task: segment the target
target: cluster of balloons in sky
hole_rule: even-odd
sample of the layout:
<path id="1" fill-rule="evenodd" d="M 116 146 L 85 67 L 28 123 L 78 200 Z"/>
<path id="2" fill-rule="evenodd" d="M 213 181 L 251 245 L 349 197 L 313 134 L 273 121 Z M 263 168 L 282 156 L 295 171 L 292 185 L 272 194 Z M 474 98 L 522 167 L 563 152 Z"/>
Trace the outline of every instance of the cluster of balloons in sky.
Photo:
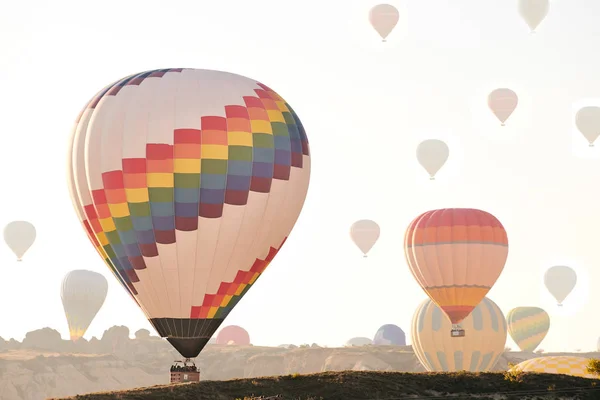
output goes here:
<path id="1" fill-rule="evenodd" d="M 444 311 L 430 299 L 424 300 L 417 308 L 414 313 L 411 326 L 412 349 L 420 362 L 427 371 L 445 372 L 464 370 L 475 372 L 489 371 L 493 369 L 499 358 L 504 352 L 508 332 L 520 350 L 526 352 L 533 352 L 545 338 L 550 328 L 550 317 L 543 309 L 536 307 L 518 307 L 509 311 L 506 318 L 497 304 L 486 296 L 461 323 L 462 327 L 469 331 L 469 335 L 464 337 L 452 337 L 447 334 L 452 322 L 444 315 Z M 346 342 L 347 347 L 371 345 L 385 345 L 402 346 L 406 345 L 404 333 L 399 327 L 390 324 L 380 327 L 373 340 L 363 337 L 355 337 Z M 547 363 L 547 359 L 535 358 L 540 361 L 533 364 L 528 368 L 547 368 L 543 372 L 551 372 L 552 363 Z M 573 370 L 568 372 L 577 372 L 574 365 Z M 575 360 L 579 366 L 580 360 Z"/>
<path id="2" fill-rule="evenodd" d="M 427 139 L 418 144 L 416 151 L 417 160 L 430 176 L 430 180 L 435 180 L 435 176 L 448 160 L 450 152 L 449 146 L 444 141 L 437 139 Z M 512 115 L 518 104 L 518 96 L 513 90 L 506 88 L 498 88 L 489 93 L 488 98 L 488 105 L 490 109 L 500 122 L 503 127 L 508 118 Z M 579 131 L 588 142 L 590 147 L 594 147 L 594 143 L 600 135 L 600 107 L 596 106 L 585 106 L 578 110 L 575 116 L 575 123 Z"/>
<path id="3" fill-rule="evenodd" d="M 75 341 L 82 337 L 104 302 L 108 291 L 108 283 L 103 275 L 92 271 L 84 270 L 73 270 L 66 274 L 62 282 L 60 294 L 69 329 L 71 340 Z M 36 240 L 37 232 L 35 226 L 27 221 L 13 221 L 5 226 L 3 234 L 5 242 L 17 257 L 17 261 L 22 261 L 24 255 Z"/>
<path id="4" fill-rule="evenodd" d="M 575 287 L 577 283 L 577 274 L 572 267 L 558 265 L 548 268 L 544 275 L 544 284 L 552 296 L 556 299 L 558 306 L 562 306 L 562 304 Z M 419 265 L 413 258 L 409 259 L 409 264 L 418 268 L 431 269 L 426 273 L 434 275 L 436 271 L 450 271 L 452 262 L 458 260 L 460 264 L 466 264 L 479 254 L 462 253 L 465 244 L 457 243 L 452 248 L 450 244 L 444 244 L 446 259 L 430 259 L 427 264 L 425 254 Z M 375 221 L 368 219 L 362 219 L 353 223 L 350 227 L 350 238 L 363 254 L 365 258 L 379 239 L 382 230 Z M 451 229 L 464 229 L 463 220 L 442 227 L 452 233 Z M 472 218 L 478 213 L 487 213 L 477 210 L 466 210 L 464 218 Z M 453 277 L 449 277 L 443 284 L 456 284 L 456 282 L 451 282 Z M 422 272 L 413 270 L 414 276 L 425 276 Z M 458 215 L 458 209 L 452 209 L 450 215 Z M 429 230 L 428 235 L 434 235 L 433 230 Z M 459 258 L 446 258 L 451 255 Z M 422 223 L 428 223 L 429 219 L 422 221 Z M 508 239 L 505 244 L 508 248 Z M 495 218 L 488 213 L 489 217 Z"/>
<path id="5" fill-rule="evenodd" d="M 153 328 L 187 359 L 197 356 L 232 310 L 271 263 L 287 239 L 303 207 L 310 181 L 311 155 L 306 130 L 292 106 L 271 88 L 250 78 L 227 72 L 184 68 L 166 68 L 135 73 L 111 83 L 91 97 L 76 117 L 68 144 L 68 185 L 74 211 L 87 237 L 111 273 L 147 317 Z M 405 236 L 405 253 L 412 274 L 435 305 L 423 307 L 425 321 L 437 321 L 433 327 L 452 322 L 452 340 L 464 337 L 461 321 L 473 338 L 483 322 L 476 318 L 476 307 L 492 307 L 483 299 L 502 271 L 508 252 L 508 238 L 500 222 L 492 214 L 476 209 L 447 209 L 428 211 L 412 221 Z M 80 296 L 71 294 L 69 288 L 82 287 L 81 279 L 96 280 L 87 286 L 99 294 L 90 304 L 105 296 L 104 281 L 73 270 L 63 281 L 63 302 L 85 303 Z M 430 141 L 419 145 L 418 157 L 432 177 L 448 157 L 448 147 L 441 142 Z M 489 106 L 503 124 L 519 102 L 514 91 L 500 88 L 490 94 Z M 397 10 L 380 5 L 371 11 L 371 21 L 384 38 L 398 22 Z M 520 10 L 530 25 L 541 17 L 545 2 L 521 1 Z M 69 326 L 73 337 L 79 337 L 89 317 L 81 316 Z M 594 126 L 597 117 L 588 112 L 581 115 L 582 126 Z M 436 307 L 448 318 L 436 320 Z M 80 313 L 74 305 L 66 314 Z M 421 338 L 421 343 L 442 343 Z M 466 321 L 473 319 L 472 328 Z"/>
<path id="6" fill-rule="evenodd" d="M 428 139 L 418 144 L 416 152 L 417 160 L 430 176 L 430 180 L 434 180 L 437 173 L 444 165 L 448 159 L 450 152 L 449 146 L 444 141 L 437 139 Z M 518 95 L 510 88 L 497 88 L 488 94 L 487 102 L 490 109 L 503 126 L 518 106 Z M 391 4 L 380 4 L 375 6 L 370 10 L 369 17 L 370 23 L 385 43 L 387 37 L 396 26 L 399 20 L 399 10 Z M 600 135 L 600 106 L 584 106 L 575 114 L 575 122 L 579 131 L 588 142 L 590 147 L 593 147 L 595 142 Z M 518 0 L 518 10 L 521 16 L 530 28 L 532 34 L 548 13 L 550 5 L 549 0 Z"/>
<path id="7" fill-rule="evenodd" d="M 397 8 L 389 4 L 380 4 L 371 8 L 369 15 L 369 20 L 372 26 L 381 37 L 383 42 L 386 42 L 386 38 L 390 35 L 398 23 L 400 14 Z M 543 21 L 549 12 L 550 4 L 549 0 L 518 0 L 518 12 L 529 27 L 532 33 L 534 33 L 539 24 Z"/>
<path id="8" fill-rule="evenodd" d="M 523 351 L 533 351 L 545 337 L 550 327 L 550 316 L 542 309 L 535 307 L 519 307 L 510 311 L 506 319 L 498 306 L 485 296 L 494 284 L 504 268 L 508 253 L 508 239 L 506 231 L 498 219 L 488 212 L 475 209 L 455 209 L 430 210 L 415 218 L 408 226 L 404 240 L 404 250 L 407 263 L 413 276 L 429 298 L 418 307 L 413 319 L 412 328 L 413 350 L 425 368 L 431 371 L 451 371 L 463 369 L 474 371 L 483 371 L 491 369 L 504 349 L 507 331 Z M 565 266 L 553 266 L 547 270 L 544 276 L 544 283 L 560 306 L 576 285 L 577 275 L 572 268 Z M 350 236 L 365 255 L 372 247 L 380 236 L 380 228 L 376 222 L 369 220 L 359 220 L 350 227 Z"/>

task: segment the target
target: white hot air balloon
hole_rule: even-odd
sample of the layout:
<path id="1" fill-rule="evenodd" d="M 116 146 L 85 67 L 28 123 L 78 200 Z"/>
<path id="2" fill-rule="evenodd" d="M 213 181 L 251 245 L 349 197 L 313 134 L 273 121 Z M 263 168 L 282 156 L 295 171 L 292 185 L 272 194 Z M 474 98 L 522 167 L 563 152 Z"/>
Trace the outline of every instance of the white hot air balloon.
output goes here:
<path id="1" fill-rule="evenodd" d="M 582 107 L 576 114 L 575 121 L 577 127 L 580 132 L 588 142 L 590 147 L 594 147 L 594 143 L 600 135 L 600 107 L 595 106 Z"/>
<path id="2" fill-rule="evenodd" d="M 430 139 L 422 142 L 418 145 L 416 153 L 418 162 L 430 175 L 430 180 L 434 180 L 437 173 L 446 162 L 449 156 L 449 149 L 446 143 L 437 139 Z"/>
<path id="3" fill-rule="evenodd" d="M 548 14 L 550 3 L 549 5 L 549 0 L 519 0 L 518 6 L 519 12 L 521 16 L 525 21 L 531 30 L 531 33 L 535 33 L 535 30 Z"/>
<path id="4" fill-rule="evenodd" d="M 35 241 L 36 237 L 36 229 L 30 222 L 24 221 L 13 221 L 6 225 L 4 229 L 4 239 L 9 248 L 15 253 L 18 261 L 22 261 L 22 257 Z"/>
<path id="5" fill-rule="evenodd" d="M 350 227 L 350 234 L 351 238 L 358 247 L 363 253 L 363 257 L 367 257 L 367 254 L 378 240 L 380 235 L 380 228 L 378 224 L 371 220 L 358 220 Z"/>
<path id="6" fill-rule="evenodd" d="M 108 289 L 108 284 L 106 278 L 102 275 L 93 271 L 83 270 L 75 270 L 66 274 L 63 280 L 61 290 L 61 297 L 69 329 L 71 341 L 75 341 L 83 336 L 94 318 L 102 306 L 106 298 Z"/>
<path id="7" fill-rule="evenodd" d="M 558 302 L 558 306 L 561 306 L 564 301 L 574 288 L 577 282 L 577 276 L 575 271 L 571 268 L 567 266 L 553 266 L 547 270 L 544 276 L 544 283 L 550 293 L 556 300 Z"/>
<path id="8" fill-rule="evenodd" d="M 399 20 L 399 13 L 396 7 L 389 4 L 379 4 L 372 8 L 369 14 L 369 18 L 370 22 L 373 27 L 381 37 L 383 42 L 386 42 L 386 37 L 390 34 L 397 24 Z"/>

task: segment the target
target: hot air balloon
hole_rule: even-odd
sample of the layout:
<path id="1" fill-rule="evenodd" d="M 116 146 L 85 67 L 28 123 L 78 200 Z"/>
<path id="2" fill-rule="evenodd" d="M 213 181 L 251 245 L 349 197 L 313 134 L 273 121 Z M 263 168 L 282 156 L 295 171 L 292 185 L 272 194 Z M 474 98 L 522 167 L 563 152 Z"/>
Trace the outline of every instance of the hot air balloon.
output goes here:
<path id="1" fill-rule="evenodd" d="M 594 106 L 582 107 L 576 114 L 575 119 L 577 128 L 584 137 L 589 143 L 589 147 L 594 147 L 594 143 L 600 135 L 600 107 Z"/>
<path id="2" fill-rule="evenodd" d="M 415 311 L 412 322 L 411 331 L 412 347 L 418 359 L 427 371 L 449 372 L 463 370 L 474 372 L 490 371 L 503 353 L 506 341 L 507 329 L 503 313 L 493 301 L 485 297 L 462 323 L 469 332 L 468 338 L 453 338 L 448 336 L 447 332 L 451 324 L 437 305 L 429 299 L 422 302 Z"/>
<path id="3" fill-rule="evenodd" d="M 36 238 L 36 229 L 32 223 L 25 221 L 13 221 L 6 225 L 4 229 L 4 241 L 17 257 L 17 261 L 21 261 L 24 255 L 34 242 Z"/>
<path id="4" fill-rule="evenodd" d="M 422 142 L 418 145 L 416 153 L 418 161 L 421 165 L 430 175 L 430 180 L 434 180 L 437 173 L 446 162 L 449 156 L 449 149 L 446 143 L 440 140 L 434 139 L 430 139 Z"/>
<path id="5" fill-rule="evenodd" d="M 395 325 L 391 324 L 387 324 L 380 327 L 377 331 L 374 337 L 373 342 L 374 345 L 383 345 L 402 346 L 406 346 L 406 339 L 404 331 L 399 327 Z"/>
<path id="6" fill-rule="evenodd" d="M 598 376 L 587 372 L 587 365 L 590 360 L 582 357 L 566 356 L 548 356 L 546 357 L 538 357 L 526 360 L 512 367 L 509 371 L 516 371 L 553 374 L 561 374 L 582 377 L 592 379 L 598 379 Z"/>
<path id="7" fill-rule="evenodd" d="M 549 0 L 519 0 L 518 6 L 519 12 L 521 16 L 525 21 L 531 30 L 531 33 L 535 33 L 535 30 L 547 15 L 549 10 Z"/>
<path id="8" fill-rule="evenodd" d="M 516 109 L 518 102 L 518 98 L 515 92 L 510 89 L 504 88 L 500 88 L 491 92 L 488 96 L 488 107 L 500 121 L 502 126 L 505 126 L 506 121 L 514 111 Z"/>
<path id="9" fill-rule="evenodd" d="M 250 345 L 250 339 L 249 335 L 247 331 L 241 327 L 235 325 L 231 325 L 223 328 L 218 334 L 216 338 L 216 344 L 223 345 L 231 345 L 246 346 Z"/>
<path id="10" fill-rule="evenodd" d="M 367 257 L 367 254 L 377 241 L 380 235 L 380 228 L 377 223 L 371 220 L 358 220 L 350 228 L 350 237 L 362 252 L 364 257 Z"/>
<path id="11" fill-rule="evenodd" d="M 453 324 L 451 335 L 455 337 L 465 336 L 465 332 L 458 324 L 469 315 L 482 300 L 497 280 L 504 267 L 508 254 L 508 239 L 505 229 L 497 218 L 483 210 L 454 208 L 428 211 L 415 218 L 407 228 L 405 236 L 405 256 L 412 274 L 428 296 L 443 310 Z"/>
<path id="12" fill-rule="evenodd" d="M 543 309 L 536 307 L 518 307 L 509 311 L 507 315 L 508 331 L 511 337 L 522 351 L 533 352 L 543 340 L 549 331 L 550 325 L 550 320 L 549 316 Z"/>
<path id="13" fill-rule="evenodd" d="M 380 4 L 375 6 L 370 10 L 369 17 L 370 22 L 373 27 L 382 38 L 382 42 L 386 42 L 386 37 L 390 34 L 397 24 L 399 19 L 399 12 L 393 5 L 385 4 Z"/>
<path id="14" fill-rule="evenodd" d="M 558 303 L 558 306 L 562 306 L 562 304 L 566 298 L 571 292 L 577 283 L 577 276 L 574 270 L 567 266 L 554 266 L 549 268 L 544 275 L 544 283 L 546 287 Z"/>
<path id="15" fill-rule="evenodd" d="M 356 337 L 351 339 L 346 342 L 345 347 L 358 347 L 362 346 L 371 345 L 372 344 L 372 340 L 368 338 L 364 337 Z"/>
<path id="16" fill-rule="evenodd" d="M 66 274 L 62 282 L 61 291 L 61 297 L 69 329 L 71 341 L 76 341 L 83 336 L 94 318 L 106 299 L 108 288 L 108 283 L 103 275 L 92 271 L 84 270 L 75 270 Z"/>
<path id="17" fill-rule="evenodd" d="M 310 174 L 309 146 L 305 130 L 293 109 L 270 88 L 249 78 L 226 72 L 178 68 L 147 71 L 124 78 L 101 91 L 82 110 L 73 130 L 69 168 L 75 210 L 108 266 L 135 299 L 159 335 L 166 338 L 185 359 L 196 357 L 233 308 L 263 272 L 279 251 L 297 220 L 307 193 Z"/>

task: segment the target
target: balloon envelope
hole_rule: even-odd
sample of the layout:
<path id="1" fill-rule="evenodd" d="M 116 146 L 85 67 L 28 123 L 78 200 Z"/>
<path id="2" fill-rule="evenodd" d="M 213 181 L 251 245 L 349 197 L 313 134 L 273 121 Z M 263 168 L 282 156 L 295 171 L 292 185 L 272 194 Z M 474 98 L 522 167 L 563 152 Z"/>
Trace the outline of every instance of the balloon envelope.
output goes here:
<path id="1" fill-rule="evenodd" d="M 598 376 L 587 372 L 586 369 L 589 359 L 581 357 L 567 356 L 548 356 L 546 357 L 539 357 L 526 360 L 512 367 L 509 371 L 517 371 L 552 374 L 561 374 L 582 377 L 592 379 L 598 379 Z"/>
<path id="2" fill-rule="evenodd" d="M 388 4 L 380 4 L 375 6 L 370 10 L 369 17 L 370 22 L 373 27 L 384 40 L 390 34 L 397 24 L 399 19 L 399 13 L 396 7 Z"/>
<path id="3" fill-rule="evenodd" d="M 365 255 L 368 253 L 377 241 L 380 235 L 380 229 L 379 225 L 375 222 L 371 220 L 359 220 L 352 225 L 350 229 L 350 235 L 352 240 Z"/>
<path id="4" fill-rule="evenodd" d="M 430 139 L 422 142 L 418 145 L 416 153 L 418 162 L 429 174 L 432 179 L 434 178 L 437 173 L 446 162 L 449 156 L 449 149 L 446 143 L 440 140 L 434 139 Z"/>
<path id="5" fill-rule="evenodd" d="M 508 254 L 508 240 L 506 232 L 499 220 L 491 214 L 481 210 L 454 208 L 434 210 L 423 213 L 412 221 L 406 230 L 404 247 L 406 259 L 412 274 L 424 291 L 444 312 L 453 324 L 458 324 L 471 313 L 474 308 L 481 302 L 498 278 L 504 267 Z"/>
<path id="6" fill-rule="evenodd" d="M 255 282 L 279 251 L 299 216 L 308 188 L 310 173 L 309 145 L 304 128 L 291 106 L 270 88 L 249 78 L 225 72 L 179 68 L 148 71 L 127 77 L 105 88 L 87 104 L 78 117 L 72 136 L 69 180 L 75 209 L 90 238 L 109 267 L 136 300 L 160 336 L 165 338 L 186 358 L 196 357 L 232 309 Z"/>
<path id="7" fill-rule="evenodd" d="M 593 144 L 597 139 L 600 135 L 600 107 L 594 106 L 582 107 L 576 114 L 575 119 L 577 128 L 587 141 L 588 141 L 591 147 Z"/>
<path id="8" fill-rule="evenodd" d="M 347 347 L 359 346 L 363 346 L 372 344 L 372 340 L 368 338 L 364 337 L 356 337 L 347 341 L 345 345 Z"/>
<path id="9" fill-rule="evenodd" d="M 382 345 L 405 346 L 406 344 L 406 339 L 404 331 L 399 327 L 395 325 L 391 324 L 387 324 L 380 327 L 376 333 L 373 340 L 373 345 Z"/>
<path id="10" fill-rule="evenodd" d="M 435 303 L 428 299 L 421 303 L 414 313 L 411 329 L 412 347 L 421 364 L 429 371 L 455 371 L 464 370 L 475 372 L 490 371 L 503 353 L 506 341 L 507 329 L 503 313 L 493 301 L 486 297 L 461 324 L 468 332 L 465 337 L 452 337 L 447 333 L 451 328 L 451 324 L 442 311 Z"/>
<path id="11" fill-rule="evenodd" d="M 6 225 L 4 229 L 4 239 L 6 243 L 16 256 L 19 261 L 21 261 L 24 255 L 34 242 L 36 238 L 36 229 L 32 223 L 25 221 L 13 221 Z"/>
<path id="12" fill-rule="evenodd" d="M 517 107 L 518 102 L 518 98 L 515 92 L 510 89 L 504 88 L 500 88 L 491 92 L 488 96 L 488 105 L 490 109 L 503 125 Z"/>
<path id="13" fill-rule="evenodd" d="M 519 0 L 518 6 L 519 12 L 521 16 L 525 21 L 531 30 L 533 32 L 548 14 L 550 3 L 549 5 L 549 0 Z"/>
<path id="14" fill-rule="evenodd" d="M 543 309 L 536 307 L 518 307 L 509 311 L 507 315 L 508 331 L 512 339 L 519 347 L 523 351 L 533 352 L 543 340 L 549 331 L 550 325 L 550 317 Z"/>
<path id="15" fill-rule="evenodd" d="M 69 329 L 71 340 L 75 341 L 82 337 L 105 301 L 108 289 L 108 283 L 103 275 L 92 271 L 84 270 L 75 270 L 66 274 L 62 282 L 61 289 L 61 297 Z"/>
<path id="16" fill-rule="evenodd" d="M 246 346 L 250 345 L 250 340 L 249 335 L 247 331 L 241 327 L 235 325 L 231 325 L 223 328 L 218 334 L 216 338 L 216 344 L 223 345 L 235 345 Z"/>
<path id="17" fill-rule="evenodd" d="M 554 266 L 547 270 L 544 276 L 544 283 L 548 290 L 557 301 L 558 305 L 562 305 L 562 303 L 571 292 L 577 283 L 577 276 L 574 270 L 567 266 Z"/>

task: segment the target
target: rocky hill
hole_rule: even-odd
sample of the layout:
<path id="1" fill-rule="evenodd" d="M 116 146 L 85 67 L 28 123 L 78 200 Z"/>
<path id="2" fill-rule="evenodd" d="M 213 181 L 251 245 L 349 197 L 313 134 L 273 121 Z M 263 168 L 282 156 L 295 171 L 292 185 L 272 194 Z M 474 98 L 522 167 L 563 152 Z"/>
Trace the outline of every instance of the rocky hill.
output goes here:
<path id="1" fill-rule="evenodd" d="M 59 332 L 46 328 L 28 333 L 22 343 L 14 340 L 0 340 L 0 400 L 40 400 L 52 397 L 64 397 L 93 392 L 122 390 L 147 386 L 167 384 L 169 379 L 168 369 L 172 362 L 180 357 L 165 340 L 150 335 L 146 330 L 138 331 L 135 339 L 129 339 L 129 330 L 125 327 L 113 327 L 105 332 L 101 339 L 82 340 L 75 343 L 61 339 Z M 293 374 L 307 374 L 331 371 L 390 371 L 423 372 L 423 368 L 414 355 L 411 347 L 371 346 L 347 348 L 323 348 L 316 345 L 289 346 L 285 347 L 231 346 L 208 345 L 196 362 L 202 373 L 202 380 L 223 380 Z M 506 371 L 509 362 L 516 363 L 539 355 L 532 353 L 506 352 L 494 368 L 498 371 Z M 575 353 L 580 356 L 600 357 L 599 353 Z"/>

